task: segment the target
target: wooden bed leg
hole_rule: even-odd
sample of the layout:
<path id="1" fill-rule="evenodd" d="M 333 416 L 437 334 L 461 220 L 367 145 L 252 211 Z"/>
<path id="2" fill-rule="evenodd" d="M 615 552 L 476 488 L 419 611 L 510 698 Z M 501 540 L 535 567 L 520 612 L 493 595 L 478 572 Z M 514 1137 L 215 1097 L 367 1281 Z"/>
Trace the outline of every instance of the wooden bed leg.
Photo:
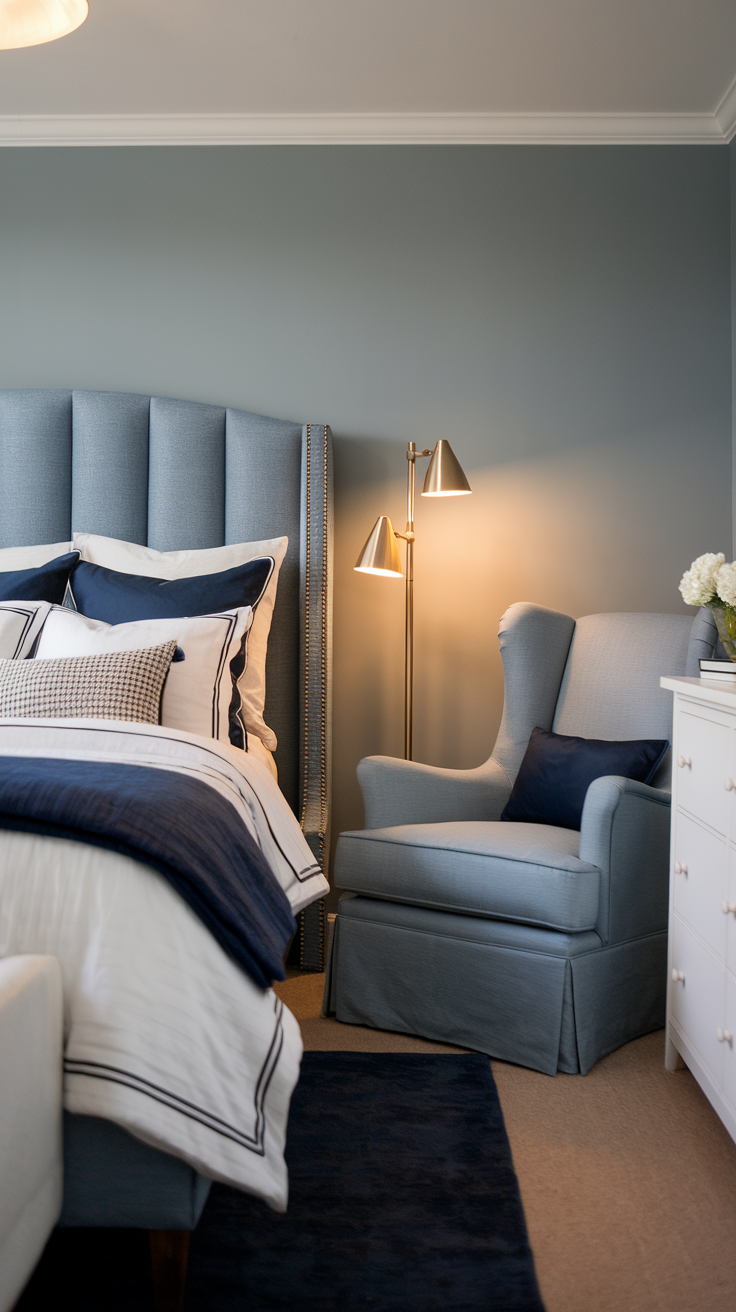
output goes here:
<path id="1" fill-rule="evenodd" d="M 185 1285 L 190 1234 L 189 1230 L 149 1230 L 149 1243 L 153 1284 L 155 1312 L 182 1312 Z"/>

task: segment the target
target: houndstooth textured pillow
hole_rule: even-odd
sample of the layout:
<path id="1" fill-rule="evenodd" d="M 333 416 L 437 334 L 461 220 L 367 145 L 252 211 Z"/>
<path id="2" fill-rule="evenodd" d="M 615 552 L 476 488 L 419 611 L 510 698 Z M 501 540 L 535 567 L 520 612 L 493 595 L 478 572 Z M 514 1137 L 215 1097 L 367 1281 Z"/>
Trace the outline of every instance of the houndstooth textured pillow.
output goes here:
<path id="1" fill-rule="evenodd" d="M 177 646 L 175 639 L 158 645 L 134 651 L 105 653 L 100 655 L 52 659 L 0 660 L 0 717 L 84 718 L 106 719 L 158 724 L 163 687 Z"/>

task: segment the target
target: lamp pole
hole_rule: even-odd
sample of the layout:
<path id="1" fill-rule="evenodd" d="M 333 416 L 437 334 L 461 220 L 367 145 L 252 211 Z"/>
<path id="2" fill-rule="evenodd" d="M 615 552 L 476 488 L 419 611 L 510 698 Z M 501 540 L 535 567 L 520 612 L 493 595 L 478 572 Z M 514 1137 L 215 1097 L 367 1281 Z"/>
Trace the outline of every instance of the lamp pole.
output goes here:
<path id="1" fill-rule="evenodd" d="M 415 533 L 414 526 L 415 504 L 415 467 L 417 458 L 429 457 L 432 453 L 428 448 L 417 453 L 415 442 L 408 442 L 406 457 L 408 462 L 407 473 L 407 522 L 405 534 L 395 534 L 406 541 L 406 592 L 405 615 L 405 696 L 404 719 L 404 759 L 412 760 L 413 742 L 413 645 L 414 549 Z"/>
<path id="2" fill-rule="evenodd" d="M 417 451 L 414 441 L 407 444 L 407 519 L 406 530 L 403 534 L 395 530 L 388 516 L 379 516 L 359 556 L 354 568 L 359 572 L 395 577 L 401 577 L 401 565 L 396 538 L 406 541 L 405 659 L 404 758 L 411 761 L 413 748 L 413 620 L 415 477 L 416 458 L 431 458 L 424 484 L 422 495 L 432 497 L 469 494 L 471 490 L 465 475 L 447 439 L 439 439 L 433 451 L 427 448 Z"/>
<path id="3" fill-rule="evenodd" d="M 414 521 L 416 445 L 409 441 L 407 452 L 407 521 L 405 537 L 406 541 L 406 565 L 405 642 L 405 696 L 404 719 L 404 756 L 406 760 L 412 760 L 413 736 L 413 616 L 414 582 L 413 570 L 414 560 Z"/>

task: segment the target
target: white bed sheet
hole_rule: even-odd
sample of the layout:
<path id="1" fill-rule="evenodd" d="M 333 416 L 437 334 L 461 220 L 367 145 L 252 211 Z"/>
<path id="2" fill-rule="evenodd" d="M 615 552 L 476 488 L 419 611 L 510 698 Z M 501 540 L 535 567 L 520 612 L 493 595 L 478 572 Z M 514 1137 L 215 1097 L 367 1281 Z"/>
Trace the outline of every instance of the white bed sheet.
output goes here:
<path id="1" fill-rule="evenodd" d="M 302 1046 L 298 1024 L 271 990 L 262 991 L 235 965 L 163 876 L 131 858 L 73 840 L 0 830 L 0 955 L 47 952 L 60 960 L 64 981 L 65 1035 L 64 1105 L 69 1111 L 111 1119 L 144 1141 L 182 1158 L 204 1174 L 261 1196 L 276 1210 L 285 1210 L 289 1186 L 283 1154 L 290 1097 L 298 1077 Z M 229 798 L 269 858 L 294 907 L 319 897 L 328 885 L 320 873 L 296 879 L 283 867 L 313 868 L 313 860 L 295 819 L 265 765 L 227 745 L 156 727 L 103 721 L 0 721 L 0 754 L 127 760 L 194 773 Z"/>

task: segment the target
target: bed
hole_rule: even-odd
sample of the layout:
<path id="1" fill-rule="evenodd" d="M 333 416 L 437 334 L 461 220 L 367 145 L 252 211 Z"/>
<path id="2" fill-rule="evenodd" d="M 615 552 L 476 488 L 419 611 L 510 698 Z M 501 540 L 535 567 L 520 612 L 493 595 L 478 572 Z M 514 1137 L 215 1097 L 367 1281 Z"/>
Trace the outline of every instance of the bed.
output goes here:
<path id="1" fill-rule="evenodd" d="M 331 679 L 332 448 L 330 430 L 324 425 L 296 424 L 222 407 L 132 394 L 57 390 L 0 390 L 0 548 L 68 542 L 76 531 L 141 544 L 159 552 L 195 551 L 288 535 L 268 645 L 265 717 L 279 740 L 274 753 L 280 788 L 300 826 L 313 863 L 294 857 L 310 878 L 326 867 L 329 838 Z M 79 1098 L 65 1116 L 65 1184 L 61 1225 L 132 1226 L 158 1231 L 189 1230 L 196 1225 L 213 1178 L 229 1179 L 228 1169 L 212 1169 L 168 1143 L 165 1152 L 143 1133 L 130 1134 L 110 1113 L 87 1115 Z M 267 769 L 253 758 L 250 775 L 241 780 L 238 749 L 221 743 L 207 755 L 198 739 L 156 728 L 104 736 L 104 753 L 85 722 L 56 723 L 62 759 L 110 762 L 113 771 L 125 762 L 179 771 L 188 787 L 198 769 L 226 795 L 239 789 L 243 796 Z M 303 969 L 322 969 L 325 932 L 324 902 L 320 897 L 299 912 L 296 952 Z M 0 723 L 0 754 L 46 757 L 48 740 L 46 726 Z M 0 844 L 17 846 L 17 860 L 29 870 L 35 860 L 40 870 L 58 838 L 0 830 Z M 120 856 L 75 843 L 80 852 L 78 881 L 120 878 Z M 277 826 L 278 802 L 261 779 L 264 802 L 241 804 L 262 816 L 263 834 Z M 192 977 L 207 971 L 202 925 L 191 947 Z M 261 1091 L 274 1086 L 275 1048 L 259 1073 Z M 280 1205 L 257 1177 L 239 1184 Z M 135 923 L 119 949 L 123 963 L 135 942 Z M 271 1010 L 278 1016 L 279 1002 L 269 990 Z M 174 765 L 161 760 L 164 753 L 175 753 Z"/>

